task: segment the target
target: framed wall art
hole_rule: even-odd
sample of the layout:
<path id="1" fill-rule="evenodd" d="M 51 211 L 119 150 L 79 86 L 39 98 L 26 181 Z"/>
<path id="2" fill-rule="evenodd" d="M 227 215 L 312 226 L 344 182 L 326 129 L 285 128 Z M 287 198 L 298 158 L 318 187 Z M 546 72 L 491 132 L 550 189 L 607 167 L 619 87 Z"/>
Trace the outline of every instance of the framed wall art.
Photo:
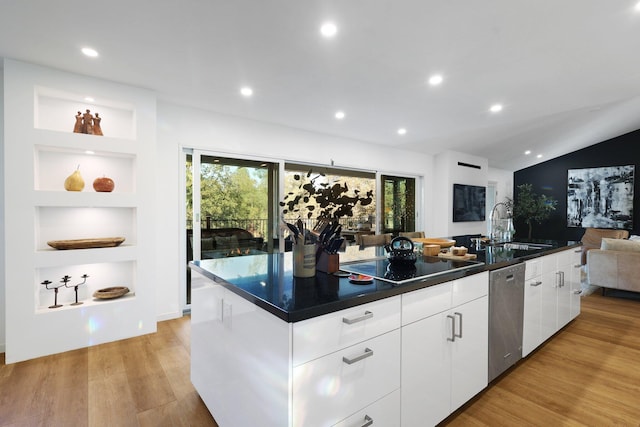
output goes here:
<path id="1" fill-rule="evenodd" d="M 567 227 L 587 227 L 617 229 L 631 229 L 633 225 L 634 165 L 616 166 L 568 170 L 567 205 Z"/>

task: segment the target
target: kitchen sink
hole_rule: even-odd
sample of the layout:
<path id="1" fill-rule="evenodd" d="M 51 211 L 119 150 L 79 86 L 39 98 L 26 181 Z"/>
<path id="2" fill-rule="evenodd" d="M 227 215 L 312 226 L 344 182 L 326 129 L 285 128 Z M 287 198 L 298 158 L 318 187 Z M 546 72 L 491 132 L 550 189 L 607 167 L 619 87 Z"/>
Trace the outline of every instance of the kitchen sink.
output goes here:
<path id="1" fill-rule="evenodd" d="M 504 243 L 495 244 L 495 246 L 500 246 L 506 249 L 519 250 L 538 250 L 547 249 L 553 247 L 552 245 L 548 244 L 533 243 L 513 242 L 506 242 Z"/>

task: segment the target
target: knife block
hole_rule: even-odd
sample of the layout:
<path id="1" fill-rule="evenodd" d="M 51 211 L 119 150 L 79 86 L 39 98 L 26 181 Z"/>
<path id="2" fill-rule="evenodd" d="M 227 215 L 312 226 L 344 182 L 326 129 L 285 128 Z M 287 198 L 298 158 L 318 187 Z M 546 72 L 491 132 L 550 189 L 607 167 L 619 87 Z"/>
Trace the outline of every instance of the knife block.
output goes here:
<path id="1" fill-rule="evenodd" d="M 322 251 L 316 265 L 316 270 L 327 273 L 333 273 L 339 270 L 339 254 L 329 254 L 323 251 Z"/>

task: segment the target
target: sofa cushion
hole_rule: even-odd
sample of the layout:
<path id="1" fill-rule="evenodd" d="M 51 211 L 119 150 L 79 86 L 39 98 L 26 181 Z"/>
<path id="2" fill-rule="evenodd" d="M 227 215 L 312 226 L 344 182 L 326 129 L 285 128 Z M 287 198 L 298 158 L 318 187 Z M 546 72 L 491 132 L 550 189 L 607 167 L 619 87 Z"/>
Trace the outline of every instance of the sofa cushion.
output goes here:
<path id="1" fill-rule="evenodd" d="M 640 241 L 633 241 L 620 239 L 602 238 L 601 249 L 603 250 L 622 251 L 629 252 L 640 252 Z"/>
<path id="2" fill-rule="evenodd" d="M 238 239 L 236 235 L 232 235 L 230 236 L 214 236 L 216 244 L 217 249 L 235 249 L 239 248 L 239 243 Z"/>

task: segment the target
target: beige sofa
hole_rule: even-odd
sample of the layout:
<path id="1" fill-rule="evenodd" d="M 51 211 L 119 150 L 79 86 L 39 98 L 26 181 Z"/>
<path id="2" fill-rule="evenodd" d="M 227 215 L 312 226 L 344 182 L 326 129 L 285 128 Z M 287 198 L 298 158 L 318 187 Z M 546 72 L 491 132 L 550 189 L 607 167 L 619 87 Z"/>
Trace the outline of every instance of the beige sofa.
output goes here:
<path id="1" fill-rule="evenodd" d="M 618 239 L 602 238 L 601 249 L 593 249 L 588 251 L 587 256 L 587 276 L 590 285 L 636 292 L 640 292 L 640 276 L 639 272 L 640 258 L 640 241 L 635 241 Z"/>
<path id="2" fill-rule="evenodd" d="M 582 246 L 581 264 L 583 265 L 587 263 L 587 252 L 593 249 L 599 249 L 603 238 L 627 239 L 629 237 L 629 233 L 627 230 L 609 229 L 587 228 L 581 240 Z"/>

